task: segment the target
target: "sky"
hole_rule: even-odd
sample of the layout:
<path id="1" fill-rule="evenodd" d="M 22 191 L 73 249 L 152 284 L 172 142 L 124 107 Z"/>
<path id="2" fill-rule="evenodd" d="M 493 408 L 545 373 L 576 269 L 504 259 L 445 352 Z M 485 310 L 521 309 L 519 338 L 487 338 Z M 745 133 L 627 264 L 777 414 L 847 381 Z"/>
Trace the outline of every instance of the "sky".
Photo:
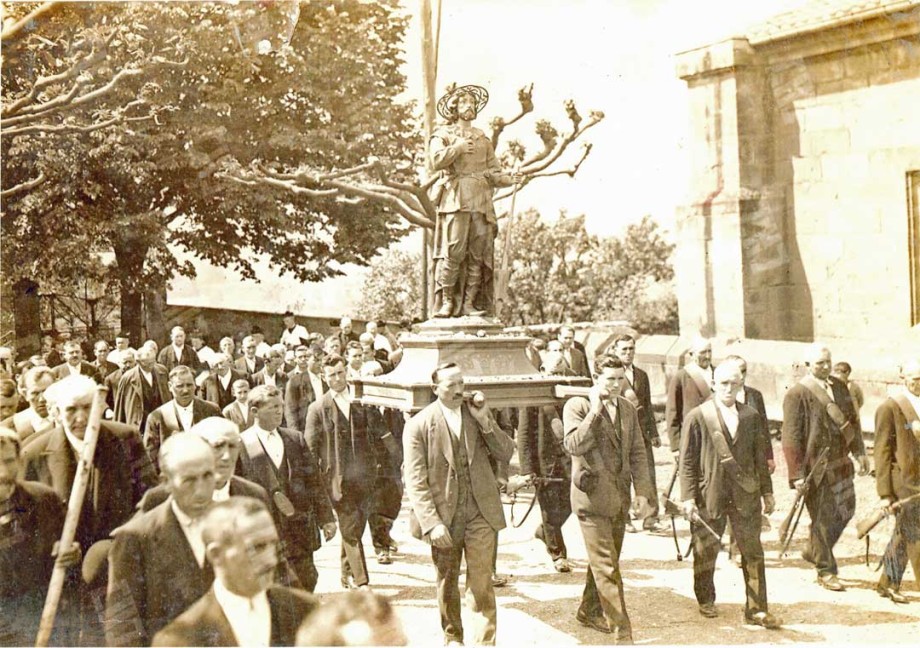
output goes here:
<path id="1" fill-rule="evenodd" d="M 555 218 L 562 209 L 572 215 L 585 214 L 588 230 L 601 235 L 618 234 L 624 226 L 650 214 L 668 230 L 673 230 L 675 208 L 686 194 L 690 162 L 686 155 L 689 120 L 686 83 L 675 76 L 674 54 L 744 33 L 745 27 L 802 4 L 805 0 L 565 0 L 443 0 L 438 78 L 438 93 L 449 83 L 485 85 L 491 100 L 475 123 L 487 132 L 491 117 L 516 115 L 518 88 L 534 82 L 535 113 L 505 132 L 521 139 L 530 150 L 540 149 L 532 128 L 537 118 L 548 118 L 561 130 L 571 130 L 563 109 L 563 101 L 573 97 L 583 117 L 591 110 L 602 110 L 607 118 L 584 135 L 594 146 L 591 154 L 576 176 L 544 179 L 533 183 L 517 197 L 516 211 L 534 207 L 546 218 Z M 422 92 L 418 0 L 404 0 L 413 17 L 406 42 L 408 90 L 421 103 Z"/>

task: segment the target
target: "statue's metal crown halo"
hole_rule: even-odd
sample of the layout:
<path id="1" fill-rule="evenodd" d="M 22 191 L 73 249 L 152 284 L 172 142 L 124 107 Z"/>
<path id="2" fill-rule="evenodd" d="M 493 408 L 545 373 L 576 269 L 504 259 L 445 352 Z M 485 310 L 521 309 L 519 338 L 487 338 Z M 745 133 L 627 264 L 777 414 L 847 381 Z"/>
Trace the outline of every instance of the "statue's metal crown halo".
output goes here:
<path id="1" fill-rule="evenodd" d="M 442 96 L 439 100 L 437 106 L 437 110 L 440 116 L 446 119 L 450 119 L 451 115 L 447 110 L 448 104 L 454 96 L 462 94 L 470 94 L 475 98 L 477 115 L 483 110 L 489 99 L 488 91 L 483 87 L 476 85 L 464 85 L 456 88 Z"/>

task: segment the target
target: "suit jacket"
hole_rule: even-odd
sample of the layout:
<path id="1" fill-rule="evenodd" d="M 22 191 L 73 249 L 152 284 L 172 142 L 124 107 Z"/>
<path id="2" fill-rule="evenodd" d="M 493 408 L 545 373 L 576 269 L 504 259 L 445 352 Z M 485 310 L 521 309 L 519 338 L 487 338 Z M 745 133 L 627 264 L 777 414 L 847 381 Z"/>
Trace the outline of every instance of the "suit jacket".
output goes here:
<path id="1" fill-rule="evenodd" d="M 144 412 L 143 405 L 143 395 L 141 381 L 144 380 L 140 372 L 140 367 L 137 365 L 124 373 L 119 381 L 115 401 L 115 420 L 130 425 L 140 427 Z M 156 376 L 155 386 L 159 391 L 161 402 L 165 403 L 172 399 L 168 387 L 168 373 L 162 365 L 154 365 L 151 373 Z"/>
<path id="2" fill-rule="evenodd" d="M 98 374 L 103 380 L 103 381 L 112 373 L 121 369 L 117 364 L 104 359 L 101 365 L 96 362 L 90 363 L 95 367 Z"/>
<path id="3" fill-rule="evenodd" d="M 174 398 L 152 412 L 151 412 L 147 420 L 146 428 L 143 437 L 144 445 L 155 467 L 159 470 L 158 461 L 158 454 L 161 444 L 174 433 L 182 431 Z M 206 418 L 214 416 L 221 417 L 221 410 L 213 403 L 194 397 L 192 403 L 192 425 Z"/>
<path id="4" fill-rule="evenodd" d="M 121 378 L 124 374 L 124 370 L 119 368 L 107 375 L 102 383 L 107 387 L 106 400 L 107 408 L 112 411 L 114 417 L 116 399 Z"/>
<path id="5" fill-rule="evenodd" d="M 697 383 L 684 366 L 673 377 L 668 386 L 665 416 L 666 427 L 669 437 L 671 452 L 677 451 L 680 447 L 680 434 L 684 418 L 690 411 L 711 397 L 711 389 L 707 386 L 706 390 L 701 390 Z"/>
<path id="6" fill-rule="evenodd" d="M 877 490 L 880 498 L 905 498 L 920 492 L 920 436 L 911 431 L 911 427 L 897 403 L 889 397 L 878 408 L 875 415 L 875 445 L 874 450 Z"/>
<path id="7" fill-rule="evenodd" d="M 249 379 L 244 373 L 232 368 L 230 370 L 230 378 L 227 388 L 224 389 L 216 372 L 212 371 L 204 383 L 202 390 L 202 398 L 207 401 L 214 403 L 222 410 L 235 401 L 234 397 L 232 393 L 232 387 L 233 383 L 240 379 Z"/>
<path id="8" fill-rule="evenodd" d="M 740 512 L 752 515 L 760 510 L 760 498 L 765 494 L 772 493 L 772 482 L 766 463 L 764 421 L 755 409 L 738 402 L 737 407 L 739 418 L 738 426 L 734 439 L 729 435 L 721 413 L 716 407 L 718 418 L 724 437 L 737 465 L 737 470 L 734 474 L 726 469 L 705 420 L 701 407 L 694 408 L 687 414 L 681 434 L 681 449 L 679 468 L 682 500 L 693 499 L 706 518 L 718 518 L 726 513 L 729 502 Z M 714 402 L 707 406 L 716 406 Z"/>
<path id="9" fill-rule="evenodd" d="M 108 538 L 112 531 L 131 517 L 136 505 L 146 490 L 156 484 L 155 474 L 144 450 L 137 429 L 126 425 L 102 421 L 94 458 L 94 476 L 87 491 L 84 509 L 77 531 L 77 538 L 84 552 L 95 542 Z M 38 481 L 52 488 L 64 503 L 69 500 L 78 460 L 61 427 L 57 427 L 35 437 L 23 450 L 22 457 L 27 480 Z"/>
<path id="10" fill-rule="evenodd" d="M 651 504 L 657 496 L 651 483 L 644 442 L 635 407 L 624 397 L 617 397 L 617 410 L 621 428 L 619 448 L 621 471 L 617 474 L 614 442 L 615 425 L 606 409 L 598 416 L 591 414 L 588 398 L 574 397 L 566 402 L 563 412 L 563 422 L 565 431 L 564 444 L 565 450 L 572 455 L 572 467 L 573 483 L 570 490 L 572 511 L 578 515 L 591 515 L 614 517 L 626 515 L 630 504 L 630 486 L 634 483 L 636 494 L 645 496 Z M 576 487 L 577 475 L 586 471 L 597 476 L 596 485 L 589 494 Z"/>
<path id="11" fill-rule="evenodd" d="M 457 510 L 459 495 L 451 434 L 439 404 L 435 401 L 413 416 L 406 424 L 403 434 L 405 491 L 411 505 L 410 528 L 416 539 L 426 537 L 439 523 L 450 527 Z M 484 433 L 464 402 L 461 406 L 463 430 L 465 435 L 472 495 L 483 517 L 496 532 L 505 527 L 506 523 L 492 463 L 508 464 L 514 451 L 514 441 L 493 421 L 490 433 Z"/>
<path id="12" fill-rule="evenodd" d="M 377 409 L 354 403 L 350 404 L 350 416 L 347 420 L 334 401 L 333 392 L 329 391 L 309 406 L 306 421 L 305 437 L 311 451 L 316 458 L 332 502 L 336 504 L 349 492 L 368 495 L 376 478 L 377 457 L 374 448 L 374 441 L 379 440 L 384 444 L 391 463 L 398 457 L 398 448 L 395 440 Z"/>
<path id="13" fill-rule="evenodd" d="M 571 459 L 563 447 L 564 429 L 557 406 L 550 406 L 520 408 L 518 416 L 518 423 L 515 438 L 517 445 L 521 474 L 532 474 L 545 477 L 571 477 Z"/>
<path id="14" fill-rule="evenodd" d="M 96 382 L 101 384 L 105 378 L 99 372 L 97 367 L 90 363 L 85 361 L 81 361 L 80 368 L 80 374 L 93 378 Z M 66 362 L 53 367 L 52 372 L 56 381 L 67 377 L 71 375 Z"/>
<path id="15" fill-rule="evenodd" d="M 745 385 L 743 389 L 745 396 L 745 404 L 755 409 L 762 418 L 763 422 L 763 430 L 766 442 L 766 457 L 769 461 L 774 459 L 774 455 L 769 431 L 768 422 L 763 395 L 760 391 L 755 388 Z"/>
<path id="16" fill-rule="evenodd" d="M 109 556 L 109 574 L 106 601 L 106 638 L 108 646 L 148 646 L 155 634 L 183 612 L 208 591 L 213 581 L 213 572 L 207 561 L 200 567 L 168 500 L 150 511 L 137 516 L 116 531 Z"/>
<path id="17" fill-rule="evenodd" d="M 306 430 L 306 420 L 308 408 L 317 398 L 310 379 L 307 373 L 290 373 L 288 377 L 285 393 L 285 420 L 287 426 L 302 432 Z M 327 392 L 328 388 L 323 381 L 323 393 Z"/>
<path id="18" fill-rule="evenodd" d="M 201 365 L 198 354 L 190 344 L 184 344 L 178 361 L 174 349 L 171 343 L 160 350 L 157 358 L 157 362 L 165 367 L 168 374 L 174 367 L 182 365 L 189 367 L 193 373 L 197 374 Z"/>
<path id="19" fill-rule="evenodd" d="M 847 454 L 861 455 L 866 453 L 858 419 L 846 385 L 831 375 L 830 380 L 835 402 L 854 427 L 855 432 L 852 442 L 848 445 L 838 426 L 832 421 L 819 400 L 802 383 L 797 383 L 785 393 L 783 404 L 782 444 L 787 465 L 790 487 L 795 480 L 804 478 L 814 466 L 822 450 L 828 446 L 827 470 L 816 474 L 815 480 L 818 485 L 827 477 L 831 483 L 844 479 L 851 479 L 854 473 L 853 465 Z"/>
<path id="20" fill-rule="evenodd" d="M 319 546 L 318 527 L 336 520 L 315 458 L 300 432 L 280 427 L 278 432 L 284 442 L 284 454 L 277 478 L 280 489 L 290 500 L 296 511 L 292 517 L 286 518 L 273 506 L 272 511 L 276 519 L 280 520 L 279 531 L 287 558 L 293 558 L 315 550 Z M 260 485 L 273 495 L 273 465 L 265 452 L 251 457 L 247 445 L 260 444 L 254 427 L 242 432 L 243 444 L 237 472 L 242 476 Z"/>
<path id="21" fill-rule="evenodd" d="M 239 646 L 238 641 L 223 610 L 218 602 L 212 587 L 203 597 L 154 636 L 152 646 Z M 271 623 L 270 646 L 294 646 L 297 632 L 302 622 L 318 605 L 317 599 L 306 592 L 281 586 L 272 586 L 266 592 L 271 612 Z"/>
<path id="22" fill-rule="evenodd" d="M 636 395 L 638 400 L 637 413 L 642 433 L 647 441 L 659 439 L 659 435 L 654 417 L 653 407 L 651 402 L 650 383 L 647 373 L 635 365 L 632 366 L 633 372 L 633 382 L 631 386 Z"/>
<path id="23" fill-rule="evenodd" d="M 252 376 L 264 367 L 264 360 L 256 355 L 255 362 L 255 370 L 251 372 L 244 356 L 240 356 L 234 363 L 234 368 L 238 371 L 244 374 L 249 381 L 251 386 L 254 386 Z"/>
<path id="24" fill-rule="evenodd" d="M 262 486 L 233 474 L 230 479 L 230 485 L 229 492 L 230 496 L 244 496 L 259 499 L 265 504 L 267 510 L 271 511 L 271 503 L 267 492 Z M 165 502 L 169 497 L 169 492 L 164 484 L 160 484 L 146 492 L 137 507 L 138 511 L 145 513 Z"/>
<path id="25" fill-rule="evenodd" d="M 254 414 L 251 408 L 248 409 L 246 418 L 244 419 L 239 405 L 234 401 L 225 407 L 222 412 L 223 416 L 237 424 L 241 431 L 253 426 L 255 422 Z"/>
<path id="26" fill-rule="evenodd" d="M 572 361 L 570 365 L 567 361 L 566 364 L 567 369 L 566 374 L 570 375 L 574 375 L 587 377 L 591 378 L 591 371 L 584 351 L 574 346 L 573 346 L 571 350 Z"/>
<path id="27" fill-rule="evenodd" d="M 279 369 L 275 375 L 276 385 L 283 397 L 286 392 L 286 386 L 289 378 Z M 251 379 L 253 386 L 265 384 L 265 367 L 264 367 L 252 375 Z"/>

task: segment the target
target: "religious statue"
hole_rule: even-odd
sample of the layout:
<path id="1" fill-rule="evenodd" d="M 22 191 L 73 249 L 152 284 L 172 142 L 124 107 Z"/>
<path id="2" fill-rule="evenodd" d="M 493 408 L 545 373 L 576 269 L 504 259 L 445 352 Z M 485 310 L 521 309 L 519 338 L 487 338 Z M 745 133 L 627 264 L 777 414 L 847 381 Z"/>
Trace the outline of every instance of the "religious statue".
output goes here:
<path id="1" fill-rule="evenodd" d="M 433 132 L 429 146 L 430 165 L 440 175 L 432 187 L 431 197 L 437 209 L 434 249 L 434 316 L 439 318 L 470 315 L 494 315 L 494 242 L 497 232 L 497 222 L 492 200 L 495 188 L 510 186 L 518 180 L 516 176 L 503 173 L 490 140 L 482 130 L 473 127 L 471 123 L 488 102 L 488 92 L 480 86 L 466 85 L 452 90 L 439 99 L 437 111 L 448 123 Z"/>

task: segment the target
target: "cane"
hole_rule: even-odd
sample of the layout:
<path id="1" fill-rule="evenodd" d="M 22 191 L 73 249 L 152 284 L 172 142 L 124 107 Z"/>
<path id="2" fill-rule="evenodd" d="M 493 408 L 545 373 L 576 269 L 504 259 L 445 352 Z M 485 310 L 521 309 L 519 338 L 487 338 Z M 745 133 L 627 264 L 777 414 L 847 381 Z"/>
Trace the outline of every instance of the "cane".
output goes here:
<path id="1" fill-rule="evenodd" d="M 108 389 L 104 386 L 97 386 L 84 437 L 84 445 L 75 474 L 62 533 L 59 543 L 59 552 L 68 549 L 73 543 L 81 513 L 92 467 L 103 414 L 106 407 L 106 396 Z M 47 646 L 52 632 L 66 573 L 66 567 L 55 564 L 41 617 L 39 629 L 35 646 L 41 648 Z"/>

